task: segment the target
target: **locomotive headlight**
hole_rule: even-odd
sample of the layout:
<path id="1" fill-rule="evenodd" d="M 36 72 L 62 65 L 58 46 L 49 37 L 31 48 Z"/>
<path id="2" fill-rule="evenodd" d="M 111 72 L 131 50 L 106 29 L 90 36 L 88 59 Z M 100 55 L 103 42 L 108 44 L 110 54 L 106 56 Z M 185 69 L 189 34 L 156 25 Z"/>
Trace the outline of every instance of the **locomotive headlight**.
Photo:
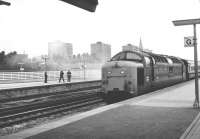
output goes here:
<path id="1" fill-rule="evenodd" d="M 150 78 L 149 80 L 149 76 L 146 76 L 146 81 L 149 82 Z"/>
<path id="2" fill-rule="evenodd" d="M 106 73 L 110 74 L 113 72 L 109 71 Z"/>
<path id="3" fill-rule="evenodd" d="M 119 72 L 122 74 L 124 74 L 126 72 L 123 70 Z"/>

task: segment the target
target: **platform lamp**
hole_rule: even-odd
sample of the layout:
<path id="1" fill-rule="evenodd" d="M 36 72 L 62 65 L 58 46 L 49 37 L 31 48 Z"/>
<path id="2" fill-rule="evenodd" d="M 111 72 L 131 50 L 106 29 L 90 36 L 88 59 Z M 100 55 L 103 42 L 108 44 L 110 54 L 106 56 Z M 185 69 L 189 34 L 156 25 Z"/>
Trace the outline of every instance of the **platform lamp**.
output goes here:
<path id="1" fill-rule="evenodd" d="M 194 54 L 195 72 L 195 100 L 193 106 L 195 108 L 199 108 L 199 91 L 198 76 L 198 61 L 197 46 L 196 28 L 196 24 L 200 24 L 200 18 L 196 19 L 195 19 L 179 20 L 173 21 L 173 24 L 176 26 L 191 25 L 193 25 L 193 30 L 194 34 L 193 38 Z"/>
<path id="2" fill-rule="evenodd" d="M 83 64 L 81 65 L 81 69 L 82 67 L 84 74 L 83 72 L 84 76 L 83 74 L 84 78 L 85 81 L 86 77 L 86 69 L 87 67 L 85 59 L 85 55 L 83 54 L 82 58 L 83 60 Z"/>
<path id="3" fill-rule="evenodd" d="M 45 70 L 46 72 L 47 70 L 47 64 L 48 56 L 47 55 L 43 55 L 40 57 L 44 60 Z"/>
<path id="4" fill-rule="evenodd" d="M 43 58 L 45 66 L 44 79 L 44 83 L 47 83 L 47 77 L 48 79 L 47 70 L 47 64 L 48 56 L 46 55 L 42 55 L 42 60 Z"/>
<path id="5" fill-rule="evenodd" d="M 70 4 L 71 4 L 75 6 L 91 12 L 95 12 L 96 8 L 96 7 L 98 4 L 98 0 L 59 0 Z"/>

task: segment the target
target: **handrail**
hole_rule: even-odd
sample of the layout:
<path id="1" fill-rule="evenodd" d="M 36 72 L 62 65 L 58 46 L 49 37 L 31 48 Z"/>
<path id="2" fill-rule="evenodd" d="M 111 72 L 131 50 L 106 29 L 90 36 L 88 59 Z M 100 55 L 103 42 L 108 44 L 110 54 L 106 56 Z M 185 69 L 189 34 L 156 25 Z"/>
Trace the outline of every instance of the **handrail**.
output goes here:
<path id="1" fill-rule="evenodd" d="M 21 80 L 25 81 L 29 81 L 31 80 L 35 81 L 36 80 L 43 81 L 44 79 L 44 71 L 34 72 L 25 72 L 21 71 L 23 72 L 0 72 L 0 81 L 12 81 L 12 82 L 16 80 L 17 81 Z M 90 78 L 94 76 L 94 80 L 96 76 L 97 77 L 96 79 L 100 78 L 100 70 L 86 70 L 85 79 Z M 59 78 L 60 72 L 58 71 L 47 71 L 48 75 L 48 80 L 58 80 Z M 81 71 L 72 71 L 72 79 L 84 79 L 84 71 L 80 70 Z M 63 71 L 65 72 L 64 76 L 65 80 L 67 78 L 66 73 L 68 71 Z"/>

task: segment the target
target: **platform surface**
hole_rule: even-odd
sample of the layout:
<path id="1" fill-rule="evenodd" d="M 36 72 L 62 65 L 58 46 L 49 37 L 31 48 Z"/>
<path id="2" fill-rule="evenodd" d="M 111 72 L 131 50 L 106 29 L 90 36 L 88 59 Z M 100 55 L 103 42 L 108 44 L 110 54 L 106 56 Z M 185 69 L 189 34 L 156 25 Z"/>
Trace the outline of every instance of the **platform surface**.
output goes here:
<path id="1" fill-rule="evenodd" d="M 138 97 L 114 104 L 109 105 L 86 112 L 69 117 L 70 116 L 63 117 L 62 119 L 30 129 L 11 135 L 3 137 L 3 139 L 17 139 L 21 138 L 32 139 L 101 139 L 167 139 L 190 138 L 195 137 L 197 138 L 196 132 L 200 132 L 199 109 L 193 109 L 194 95 L 194 81 L 190 81 L 183 83 L 179 84 Z"/>
<path id="2" fill-rule="evenodd" d="M 49 81 L 46 83 L 45 83 L 41 81 L 34 82 L 28 81 L 30 82 L 18 82 L 14 83 L 16 82 L 4 83 L 0 83 L 0 90 L 6 89 L 21 88 L 27 87 L 42 86 L 49 85 L 58 84 L 62 84 L 63 82 L 58 83 L 60 82 L 58 81 Z M 66 81 L 63 83 L 69 83 L 86 81 L 90 81 L 93 79 L 85 79 L 87 80 L 81 79 L 74 79 L 70 82 L 66 82 Z"/>

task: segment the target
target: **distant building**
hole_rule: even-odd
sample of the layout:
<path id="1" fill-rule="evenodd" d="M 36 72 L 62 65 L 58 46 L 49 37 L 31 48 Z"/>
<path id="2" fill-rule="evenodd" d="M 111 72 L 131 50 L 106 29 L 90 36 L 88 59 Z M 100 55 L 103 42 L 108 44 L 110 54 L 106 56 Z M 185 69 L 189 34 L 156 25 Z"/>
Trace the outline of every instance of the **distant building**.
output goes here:
<path id="1" fill-rule="evenodd" d="M 122 51 L 139 51 L 139 50 L 138 46 L 132 45 L 133 44 L 128 44 L 124 46 L 122 46 Z"/>
<path id="2" fill-rule="evenodd" d="M 72 58 L 73 54 L 73 48 L 71 43 L 67 43 L 59 41 L 54 41 L 56 42 L 49 42 L 48 45 L 48 54 L 49 60 L 55 60 L 53 61 L 62 60 L 68 60 Z"/>
<path id="3" fill-rule="evenodd" d="M 152 50 L 148 49 L 144 49 L 143 47 L 141 37 L 140 39 L 139 46 L 134 45 L 130 44 L 128 44 L 124 46 L 122 46 L 122 51 L 132 51 L 141 52 L 145 52 L 152 53 Z"/>
<path id="4" fill-rule="evenodd" d="M 91 44 L 91 56 L 97 59 L 99 62 L 104 63 L 109 60 L 110 60 L 111 56 L 111 45 L 100 42 L 95 43 Z"/>

